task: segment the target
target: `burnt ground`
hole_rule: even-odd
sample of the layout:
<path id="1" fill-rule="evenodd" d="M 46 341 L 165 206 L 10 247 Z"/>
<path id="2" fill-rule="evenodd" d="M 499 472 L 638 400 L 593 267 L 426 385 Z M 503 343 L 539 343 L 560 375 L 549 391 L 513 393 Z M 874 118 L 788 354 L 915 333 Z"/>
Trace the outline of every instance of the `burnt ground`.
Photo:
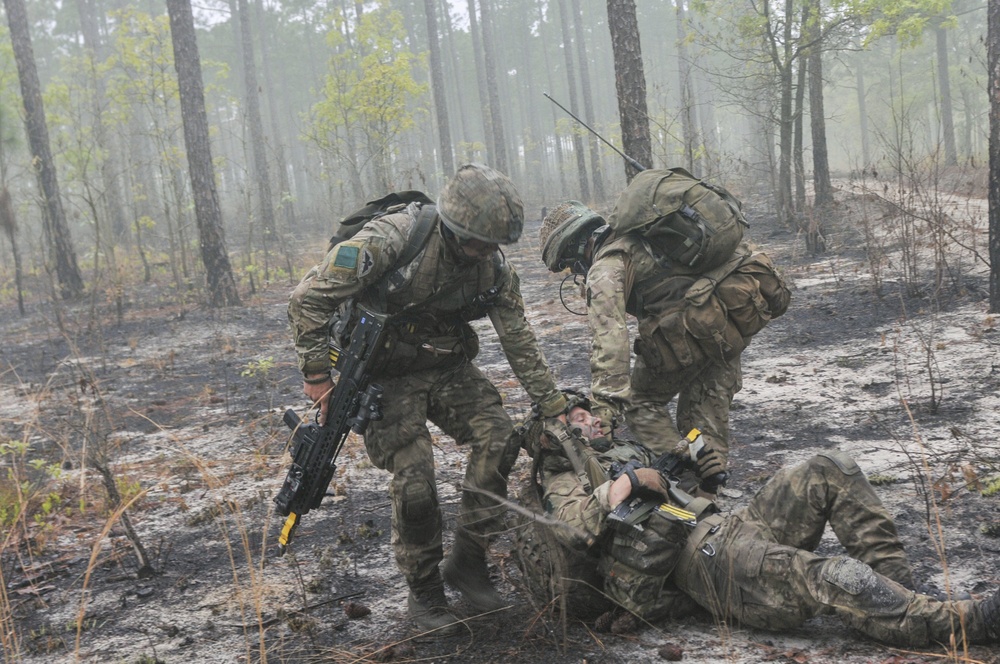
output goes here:
<path id="1" fill-rule="evenodd" d="M 0 441 L 31 443 L 23 454 L 8 444 L 0 461 L 31 494 L 32 516 L 4 533 L 0 563 L 6 598 L 0 605 L 4 661 L 224 662 L 411 661 L 498 662 L 661 662 L 671 645 L 691 662 L 931 662 L 950 652 L 944 647 L 909 654 L 865 641 L 830 618 L 817 619 L 790 633 L 776 634 L 716 624 L 702 615 L 614 634 L 579 621 L 562 621 L 526 594 L 506 536 L 494 546 L 490 570 L 511 606 L 490 616 L 470 618 L 464 635 L 446 640 L 417 635 L 406 619 L 405 590 L 389 548 L 388 475 L 367 463 L 360 440 L 349 440 L 333 486 L 338 495 L 305 517 L 289 555 L 279 558 L 272 552 L 278 524 L 271 503 L 287 465 L 284 408 L 305 409 L 284 313 L 289 283 L 259 289 L 246 306 L 214 312 L 165 289 L 146 287 L 118 311 L 106 293 L 64 308 L 37 302 L 23 319 L 9 300 L 0 309 Z M 890 264 L 881 272 L 882 296 L 875 295 L 858 220 L 879 218 L 885 210 L 862 198 L 843 198 L 826 219 L 827 253 L 806 256 L 801 238 L 767 220 L 756 222 L 751 234 L 795 284 L 792 307 L 761 332 L 744 354 L 744 387 L 733 404 L 732 482 L 722 501 L 727 509 L 744 503 L 775 469 L 824 449 L 843 448 L 858 459 L 896 518 L 919 580 L 929 590 L 988 594 L 1000 581 L 1000 499 L 987 489 L 1000 477 L 997 411 L 1000 382 L 997 323 L 987 312 L 985 273 L 968 260 L 956 263 L 961 278 L 937 295 L 908 294 Z M 521 275 L 528 312 L 561 385 L 580 388 L 588 385 L 586 320 L 562 309 L 558 280 L 537 261 L 536 226 L 529 226 L 523 242 L 508 253 Z M 128 516 L 156 572 L 139 574 L 137 554 L 110 505 L 99 474 L 81 461 L 96 450 L 110 457 L 118 491 L 130 502 Z M 479 365 L 501 389 L 511 416 L 524 417 L 529 407 L 486 323 Z M 465 451 L 438 434 L 439 489 L 449 533 L 456 512 Z M 993 649 L 975 648 L 966 654 L 972 661 L 1000 661 Z M 523 457 L 512 476 L 512 488 L 524 480 L 528 469 Z M 0 508 L 17 502 L 6 478 Z M 829 535 L 819 550 L 837 554 L 839 544 Z M 468 616 L 471 609 L 449 590 L 458 613 Z M 582 310 L 582 302 L 566 289 L 569 306 Z"/>

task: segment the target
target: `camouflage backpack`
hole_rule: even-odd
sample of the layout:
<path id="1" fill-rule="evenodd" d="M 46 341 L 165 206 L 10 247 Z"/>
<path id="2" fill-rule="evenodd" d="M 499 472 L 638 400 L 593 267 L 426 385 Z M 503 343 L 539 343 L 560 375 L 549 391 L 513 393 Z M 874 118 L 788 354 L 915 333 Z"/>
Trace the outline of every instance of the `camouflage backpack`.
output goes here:
<path id="1" fill-rule="evenodd" d="M 666 267 L 678 267 L 689 273 L 703 272 L 722 265 L 730 259 L 742 240 L 744 227 L 749 226 L 741 212 L 741 203 L 724 188 L 698 179 L 682 168 L 668 169 L 651 169 L 639 172 L 620 196 L 607 222 L 617 237 L 631 232 L 640 235 L 647 244 L 656 260 Z"/>
<path id="2" fill-rule="evenodd" d="M 334 233 L 329 242 L 328 251 L 338 244 L 353 237 L 371 220 L 403 210 L 411 203 L 419 203 L 423 206 L 421 210 L 427 210 L 426 216 L 432 220 L 436 211 L 433 201 L 424 193 L 416 190 L 406 190 L 398 192 L 392 192 L 381 198 L 367 202 L 365 206 L 348 215 L 338 223 Z M 418 222 L 414 230 L 415 240 L 407 246 L 414 245 L 417 251 L 421 248 L 429 235 L 431 224 L 425 224 L 429 227 L 423 230 Z M 421 236 L 422 231 L 426 231 L 426 235 Z M 400 263 L 405 264 L 407 260 Z"/>

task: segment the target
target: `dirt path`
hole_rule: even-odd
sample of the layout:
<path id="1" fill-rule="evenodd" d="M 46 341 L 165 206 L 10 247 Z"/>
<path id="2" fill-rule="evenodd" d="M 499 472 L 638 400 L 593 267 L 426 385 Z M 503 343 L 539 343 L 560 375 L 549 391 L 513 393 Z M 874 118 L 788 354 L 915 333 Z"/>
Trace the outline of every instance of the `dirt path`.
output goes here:
<path id="1" fill-rule="evenodd" d="M 151 289 L 130 304 L 119 326 L 108 303 L 82 304 L 61 314 L 72 335 L 60 335 L 57 314 L 38 305 L 23 320 L 9 303 L 0 314 L 0 436 L 32 444 L 24 459 L 7 449 L 1 463 L 37 484 L 42 473 L 26 462 L 39 458 L 60 468 L 55 488 L 62 501 L 25 532 L 17 529 L 2 550 L 2 573 L 12 618 L 0 616 L 0 627 L 17 627 L 4 661 L 218 662 L 411 661 L 500 662 L 654 662 L 667 644 L 679 647 L 688 662 L 931 662 L 945 650 L 907 655 L 863 641 L 831 619 L 816 620 L 787 635 L 717 626 L 703 616 L 643 628 L 630 634 L 598 633 L 583 623 L 562 624 L 530 603 L 504 540 L 496 546 L 492 570 L 511 606 L 489 617 L 471 619 L 466 635 L 452 639 L 414 637 L 405 615 L 406 590 L 389 551 L 387 474 L 370 466 L 358 440 L 349 441 L 334 487 L 341 494 L 304 518 L 292 555 L 276 559 L 269 549 L 278 525 L 271 514 L 271 500 L 284 474 L 286 434 L 279 418 L 285 407 L 304 407 L 284 314 L 288 286 L 271 286 L 244 308 L 212 312 Z M 780 466 L 835 447 L 856 456 L 896 518 L 919 579 L 930 588 L 985 593 L 1000 583 L 1000 500 L 975 491 L 998 476 L 999 338 L 977 288 L 933 301 L 895 296 L 874 299 L 849 212 L 830 232 L 835 252 L 817 259 L 802 256 L 795 236 L 762 223 L 753 233 L 796 285 L 791 310 L 758 335 L 744 355 L 744 379 L 732 413 L 734 480 L 725 507 L 738 507 Z M 564 387 L 588 386 L 586 319 L 563 310 L 556 280 L 538 262 L 530 226 L 525 241 L 508 254 L 520 273 L 530 318 Z M 92 469 L 80 470 L 83 449 L 113 449 L 119 489 L 127 499 L 142 490 L 129 513 L 158 574 L 138 579 L 135 553 L 117 522 L 110 527 L 100 479 Z M 523 416 L 529 407 L 486 325 L 479 365 L 500 388 L 512 416 Z M 440 435 L 435 451 L 447 527 L 453 526 L 464 452 Z M 1000 655 L 978 648 L 969 657 L 996 663 Z M 938 556 L 938 523 L 943 537 L 947 573 Z M 838 545 L 828 537 L 820 549 L 835 553 Z M 527 473 L 522 458 L 511 484 Z M 470 610 L 452 594 L 460 613 Z"/>

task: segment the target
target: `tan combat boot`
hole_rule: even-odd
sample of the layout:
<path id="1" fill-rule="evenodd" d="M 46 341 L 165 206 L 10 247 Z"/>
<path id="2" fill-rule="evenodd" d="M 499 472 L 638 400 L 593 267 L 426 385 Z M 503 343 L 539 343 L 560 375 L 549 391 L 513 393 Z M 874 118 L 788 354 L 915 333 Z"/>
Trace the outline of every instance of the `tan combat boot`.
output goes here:
<path id="1" fill-rule="evenodd" d="M 476 611 L 483 613 L 499 609 L 507 605 L 490 582 L 485 555 L 485 547 L 478 538 L 464 529 L 459 529 L 456 534 L 455 543 L 443 567 L 443 577 L 448 584 L 459 591 L 465 599 Z"/>
<path id="2" fill-rule="evenodd" d="M 434 577 L 426 581 L 411 586 L 408 598 L 408 608 L 410 617 L 420 630 L 440 636 L 455 636 L 461 631 L 461 624 L 458 619 L 449 609 L 442 581 L 439 574 L 435 573 Z"/>

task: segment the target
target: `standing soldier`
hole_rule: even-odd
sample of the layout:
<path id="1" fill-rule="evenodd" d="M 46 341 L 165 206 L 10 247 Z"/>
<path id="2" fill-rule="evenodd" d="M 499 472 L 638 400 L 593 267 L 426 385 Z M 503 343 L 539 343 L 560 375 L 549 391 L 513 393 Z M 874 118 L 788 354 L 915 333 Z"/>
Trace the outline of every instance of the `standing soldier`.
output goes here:
<path id="1" fill-rule="evenodd" d="M 558 205 L 545 217 L 539 234 L 543 263 L 556 274 L 568 268 L 575 274 L 585 274 L 588 320 L 592 335 L 591 365 L 594 411 L 609 433 L 613 420 L 622 418 L 636 437 L 656 453 L 670 451 L 694 427 L 702 431 L 704 446 L 698 458 L 701 491 L 713 497 L 728 477 L 729 413 L 732 398 L 741 387 L 740 351 L 771 317 L 782 315 L 790 295 L 765 254 L 753 254 L 745 241 L 725 254 L 729 258 L 710 270 L 694 269 L 664 257 L 641 229 L 625 232 L 610 229 L 602 216 L 575 200 Z M 632 212 L 622 207 L 629 193 L 670 171 L 643 171 L 626 190 L 612 215 L 620 220 Z M 639 337 L 635 343 L 636 357 L 634 367 L 630 367 L 631 349 L 626 315 L 639 319 Z M 672 420 L 666 405 L 677 396 L 677 427 Z"/>
<path id="2" fill-rule="evenodd" d="M 384 364 L 372 377 L 383 387 L 383 419 L 372 423 L 363 439 L 372 464 L 392 473 L 389 490 L 392 507 L 392 543 L 397 563 L 409 585 L 408 610 L 419 628 L 454 635 L 460 628 L 446 601 L 439 564 L 443 558 L 441 513 L 436 488 L 431 436 L 425 423 L 430 420 L 457 442 L 471 447 L 464 481 L 467 486 L 504 497 L 509 472 L 519 449 L 507 447 L 512 424 L 504 410 L 500 394 L 472 362 L 478 351 L 478 338 L 467 321 L 489 316 L 511 368 L 545 417 L 562 417 L 567 401 L 558 390 L 525 315 L 516 272 L 499 251 L 499 245 L 517 242 L 523 227 L 523 205 L 514 185 L 505 175 L 481 164 L 464 164 L 442 190 L 437 207 L 413 203 L 399 211 L 372 219 L 352 238 L 335 245 L 320 264 L 311 269 L 292 294 L 288 311 L 307 397 L 318 402 L 332 389 L 327 334 L 347 329 L 354 303 L 389 314 L 390 337 Z M 490 583 L 485 556 L 488 534 L 497 531 L 502 509 L 479 492 L 463 491 L 454 546 L 443 568 L 443 579 L 480 612 L 501 608 L 503 600 Z"/>

